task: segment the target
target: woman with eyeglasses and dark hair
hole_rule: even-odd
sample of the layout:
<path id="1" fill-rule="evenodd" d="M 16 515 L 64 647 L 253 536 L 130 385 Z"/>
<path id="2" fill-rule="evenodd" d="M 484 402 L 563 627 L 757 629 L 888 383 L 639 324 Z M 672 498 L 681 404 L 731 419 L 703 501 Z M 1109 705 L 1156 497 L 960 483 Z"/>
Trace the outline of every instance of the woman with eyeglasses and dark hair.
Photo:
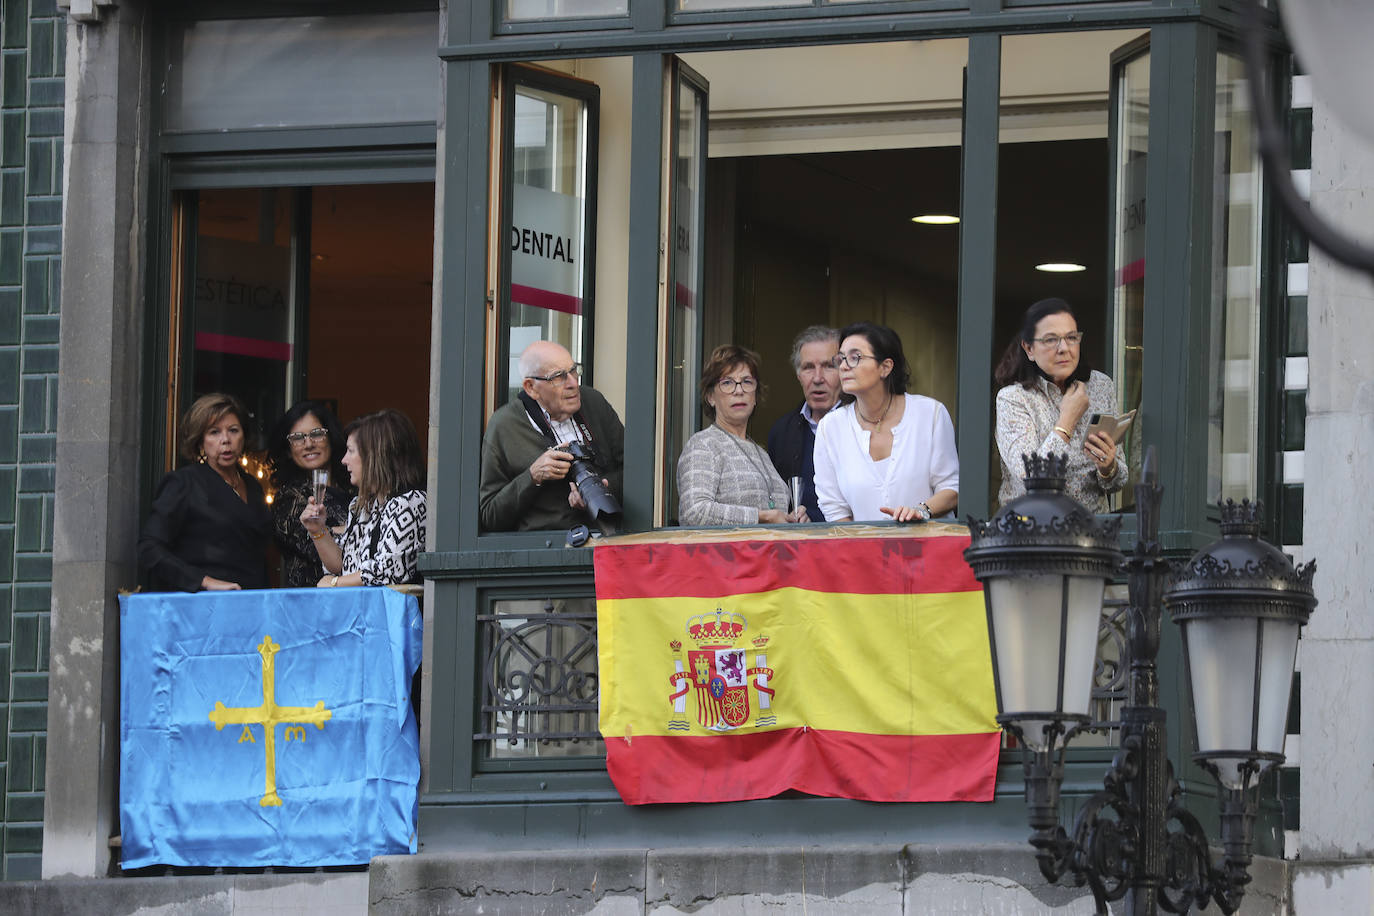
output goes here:
<path id="1" fill-rule="evenodd" d="M 320 401 L 304 400 L 291 407 L 274 425 L 269 441 L 268 457 L 272 468 L 271 480 L 276 489 L 272 502 L 273 536 L 282 558 L 283 586 L 296 588 L 315 586 L 323 571 L 319 557 L 300 518 L 311 497 L 320 498 L 320 493 L 313 480 L 314 471 L 325 470 L 328 475 L 328 483 L 323 489 L 326 526 L 339 529 L 346 521 L 351 490 L 348 473 L 342 462 L 345 446 L 341 425 L 331 409 Z"/>
<path id="2" fill-rule="evenodd" d="M 343 463 L 358 494 L 349 505 L 345 530 L 340 539 L 325 525 L 325 507 L 311 497 L 300 517 L 326 572 L 316 585 L 323 587 L 419 583 L 418 557 L 425 547 L 427 519 L 424 460 L 416 431 L 410 420 L 398 410 L 388 408 L 353 420 L 345 430 L 346 446 Z"/>
<path id="3" fill-rule="evenodd" d="M 679 524 L 686 526 L 733 526 L 807 521 L 805 506 L 789 511 L 789 489 L 779 476 L 766 450 L 748 438 L 746 427 L 759 399 L 759 358 L 753 351 L 733 345 L 717 346 L 703 369 L 699 387 L 706 414 L 714 423 L 692 436 L 685 445 L 676 467 L 679 496 Z"/>
<path id="4" fill-rule="evenodd" d="M 138 545 L 138 560 L 150 591 L 183 591 L 255 589 L 267 587 L 266 549 L 270 536 L 271 521 L 259 482 L 242 470 L 247 412 L 241 402 L 231 395 L 215 393 L 199 397 L 183 417 L 178 434 L 178 454 L 187 464 L 163 476 L 155 491 L 150 515 L 145 523 Z"/>
<path id="5" fill-rule="evenodd" d="M 1003 505 L 1025 492 L 1023 456 L 1033 453 L 1068 453 L 1067 494 L 1094 512 L 1108 511 L 1107 496 L 1123 487 L 1127 476 L 1124 456 L 1108 434 L 1088 431 L 1092 414 L 1115 415 L 1119 409 L 1114 382 L 1106 375 L 1091 369 L 1081 357 L 1082 335 L 1070 304 L 1058 297 L 1032 303 L 1025 313 L 1021 329 L 1010 342 L 994 373 L 999 390 L 996 399 L 996 437 L 1003 475 L 998 500 Z"/>
<path id="6" fill-rule="evenodd" d="M 906 393 L 910 372 L 898 335 L 888 327 L 860 321 L 842 328 L 840 349 L 833 361 L 840 372 L 841 391 L 849 403 L 826 414 L 818 425 L 814 457 L 816 489 L 820 508 L 828 521 L 916 521 L 946 515 L 955 509 L 958 501 L 959 465 L 952 420 L 945 406 L 932 398 Z"/>

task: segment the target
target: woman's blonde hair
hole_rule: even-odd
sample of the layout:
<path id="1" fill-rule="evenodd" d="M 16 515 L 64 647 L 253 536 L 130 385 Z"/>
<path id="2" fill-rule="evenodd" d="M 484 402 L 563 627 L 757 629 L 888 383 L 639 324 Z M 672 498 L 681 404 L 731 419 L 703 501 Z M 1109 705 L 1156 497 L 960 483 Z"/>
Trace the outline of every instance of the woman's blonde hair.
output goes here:
<path id="1" fill-rule="evenodd" d="M 345 430 L 345 437 L 352 437 L 361 461 L 358 494 L 360 514 L 366 515 L 393 497 L 409 491 L 423 489 L 425 485 L 425 468 L 415 427 L 406 415 L 392 407 L 354 419 Z"/>
<path id="2" fill-rule="evenodd" d="M 201 446 L 206 431 L 228 415 L 233 414 L 247 436 L 246 423 L 248 415 L 241 401 L 232 395 L 221 393 L 211 393 L 202 396 L 195 401 L 182 418 L 178 443 L 178 454 L 189 463 L 202 459 Z"/>

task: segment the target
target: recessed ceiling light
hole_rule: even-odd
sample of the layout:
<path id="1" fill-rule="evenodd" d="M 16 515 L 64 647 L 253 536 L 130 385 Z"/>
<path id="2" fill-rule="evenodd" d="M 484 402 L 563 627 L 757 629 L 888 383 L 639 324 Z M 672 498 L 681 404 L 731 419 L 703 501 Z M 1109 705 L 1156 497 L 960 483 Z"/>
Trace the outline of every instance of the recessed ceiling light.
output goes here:
<path id="1" fill-rule="evenodd" d="M 925 214 L 916 216 L 911 218 L 912 222 L 928 225 L 951 225 L 960 223 L 960 219 L 957 215 L 943 214 Z"/>
<path id="2" fill-rule="evenodd" d="M 1062 273 L 1081 272 L 1086 270 L 1085 266 L 1080 264 L 1064 262 L 1066 263 L 1044 263 L 1036 265 L 1035 269 L 1039 271 L 1055 273 Z"/>

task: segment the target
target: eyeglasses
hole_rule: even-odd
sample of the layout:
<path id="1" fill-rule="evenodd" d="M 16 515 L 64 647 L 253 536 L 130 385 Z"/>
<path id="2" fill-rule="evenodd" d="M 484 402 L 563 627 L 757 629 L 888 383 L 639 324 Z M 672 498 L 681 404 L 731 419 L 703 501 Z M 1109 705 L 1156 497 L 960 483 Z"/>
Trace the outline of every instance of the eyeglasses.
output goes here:
<path id="1" fill-rule="evenodd" d="M 1032 338 L 1033 342 L 1041 345 L 1047 348 L 1056 349 L 1060 346 L 1061 342 L 1066 344 L 1071 347 L 1077 347 L 1081 342 L 1084 335 L 1082 331 L 1076 331 L 1062 336 L 1058 335 L 1049 335 L 1039 338 Z"/>
<path id="2" fill-rule="evenodd" d="M 305 442 L 307 438 L 313 441 L 319 441 L 324 439 L 327 435 L 327 428 L 319 427 L 308 431 L 288 433 L 286 437 L 289 442 L 294 445 L 299 445 Z"/>
<path id="3" fill-rule="evenodd" d="M 579 363 L 575 363 L 570 368 L 552 373 L 546 376 L 531 375 L 525 377 L 529 379 L 543 381 L 561 385 L 570 377 L 575 381 L 579 380 L 583 370 L 583 364 Z"/>
<path id="4" fill-rule="evenodd" d="M 738 389 L 742 389 L 745 392 L 753 392 L 757 387 L 757 381 L 753 376 L 749 376 L 742 379 L 736 379 L 729 377 L 722 377 L 716 382 L 716 387 L 724 393 L 732 393 Z"/>
<path id="5" fill-rule="evenodd" d="M 830 364 L 833 368 L 838 369 L 846 366 L 852 369 L 857 367 L 864 358 L 872 359 L 876 362 L 880 362 L 877 357 L 870 354 L 866 354 L 851 350 L 848 354 L 840 353 L 833 357 Z"/>

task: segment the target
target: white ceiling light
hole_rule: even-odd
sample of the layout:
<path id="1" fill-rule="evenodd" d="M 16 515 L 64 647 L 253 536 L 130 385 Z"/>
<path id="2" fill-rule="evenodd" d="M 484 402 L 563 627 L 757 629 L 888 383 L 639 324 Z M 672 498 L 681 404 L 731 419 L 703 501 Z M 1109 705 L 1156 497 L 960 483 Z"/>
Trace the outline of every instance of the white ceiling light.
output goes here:
<path id="1" fill-rule="evenodd" d="M 1066 273 L 1081 272 L 1086 270 L 1086 266 L 1081 264 L 1064 262 L 1057 263 L 1052 262 L 1036 265 L 1035 269 L 1042 272 L 1059 273 Z"/>
<path id="2" fill-rule="evenodd" d="M 912 217 L 911 221 L 917 223 L 927 225 L 951 225 L 960 223 L 960 219 L 957 215 L 943 214 L 925 214 Z"/>

